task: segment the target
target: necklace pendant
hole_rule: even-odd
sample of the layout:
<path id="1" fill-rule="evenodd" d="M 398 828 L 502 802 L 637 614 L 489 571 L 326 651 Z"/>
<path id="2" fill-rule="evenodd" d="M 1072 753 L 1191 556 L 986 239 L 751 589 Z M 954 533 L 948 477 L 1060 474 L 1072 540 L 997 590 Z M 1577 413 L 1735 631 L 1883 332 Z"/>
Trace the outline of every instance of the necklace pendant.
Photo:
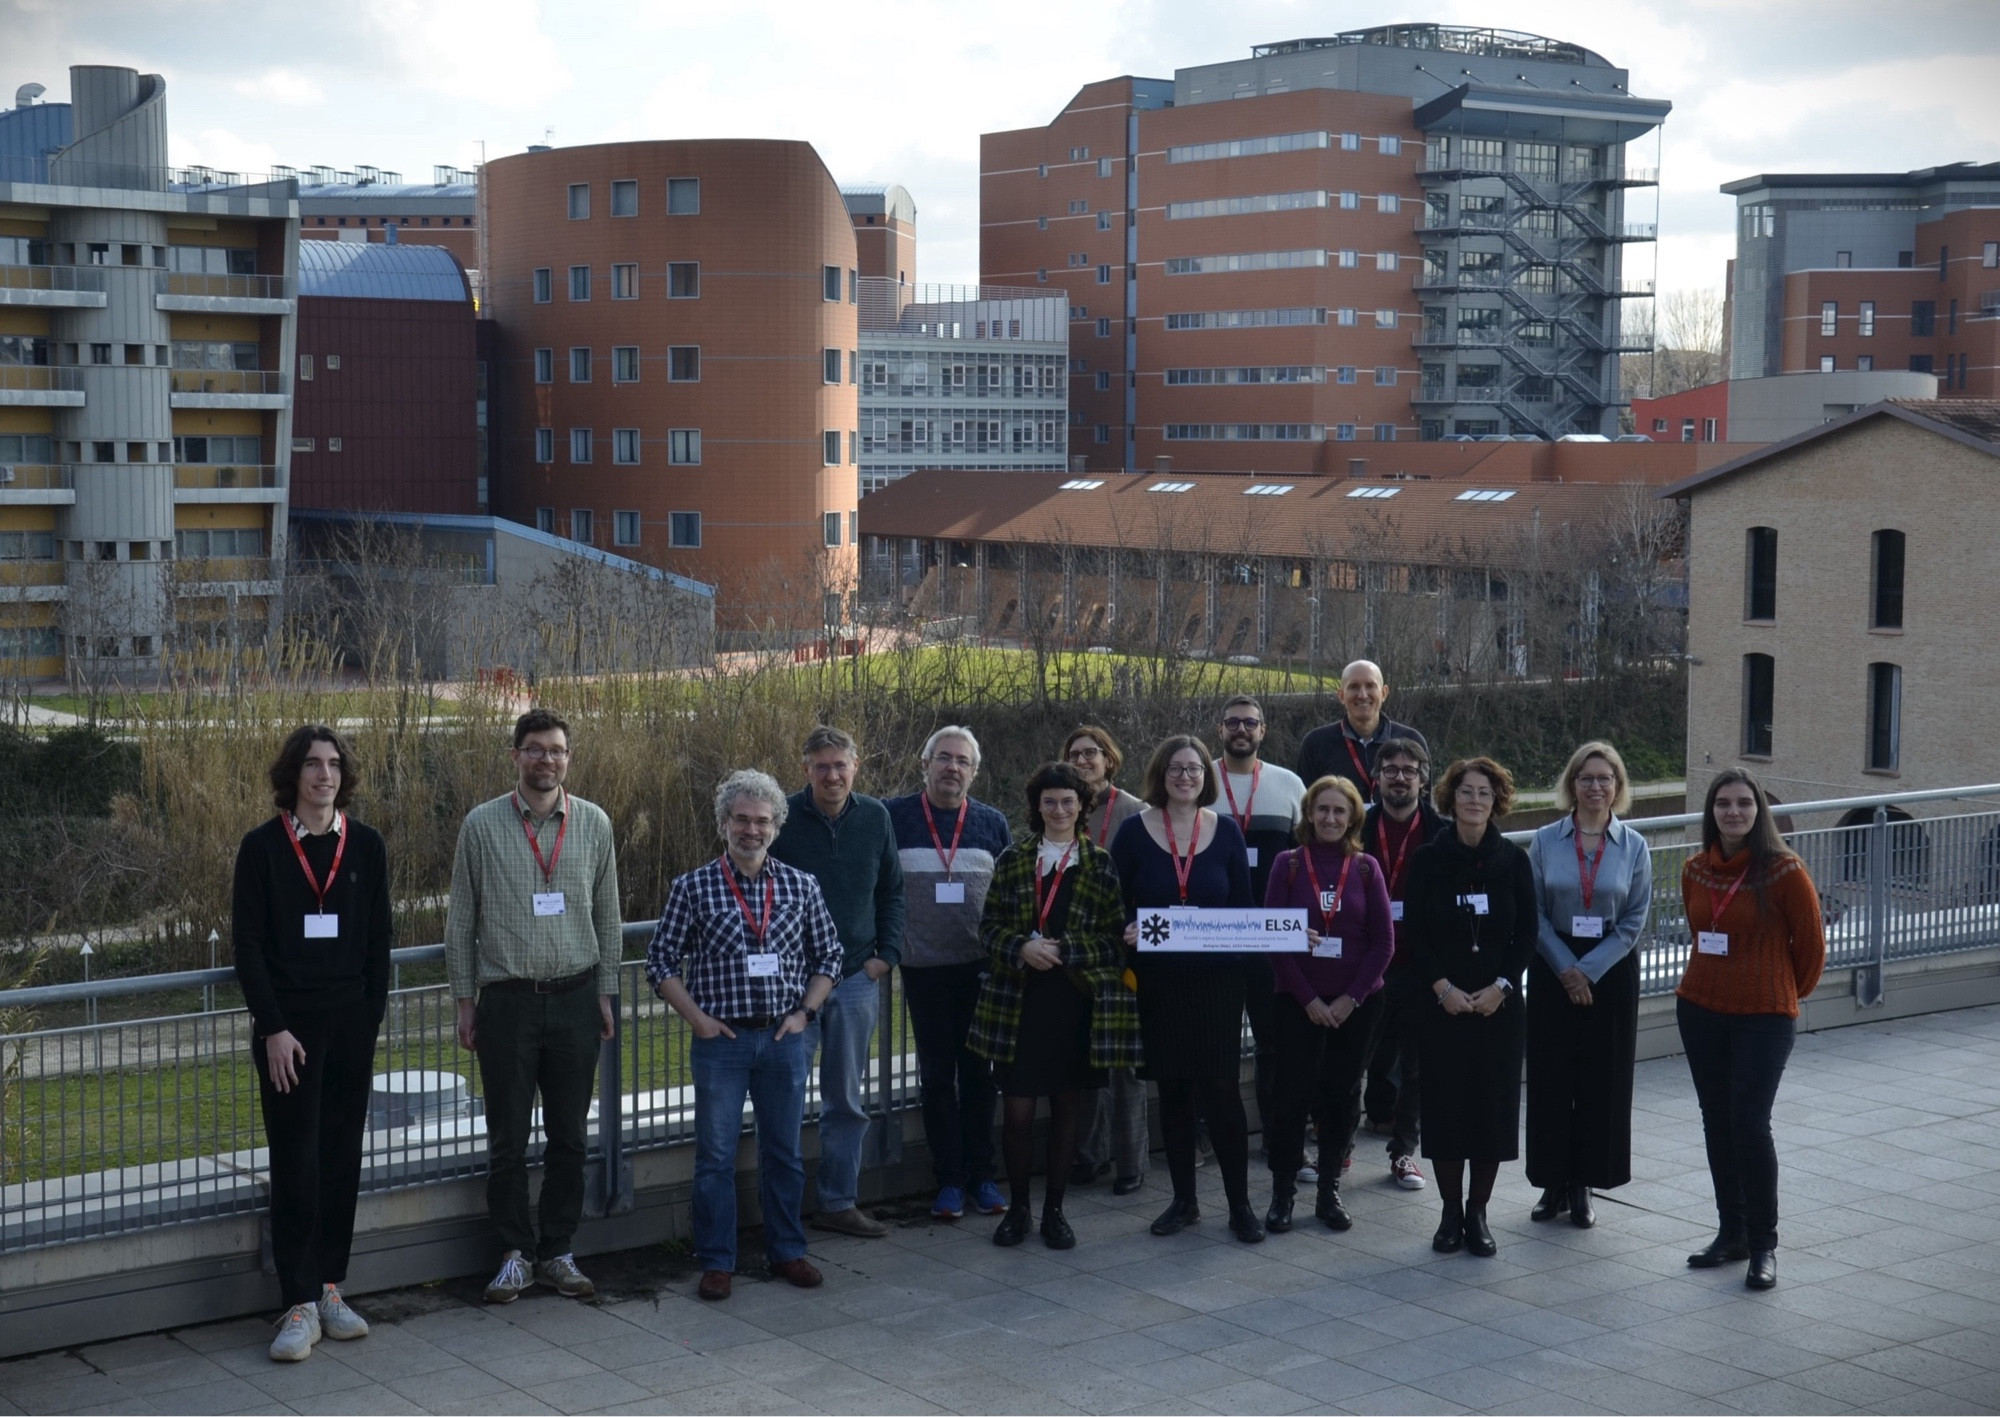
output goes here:
<path id="1" fill-rule="evenodd" d="M 1474 943 L 1471 947 L 1471 953 L 1477 955 L 1480 951 L 1480 946 Z"/>

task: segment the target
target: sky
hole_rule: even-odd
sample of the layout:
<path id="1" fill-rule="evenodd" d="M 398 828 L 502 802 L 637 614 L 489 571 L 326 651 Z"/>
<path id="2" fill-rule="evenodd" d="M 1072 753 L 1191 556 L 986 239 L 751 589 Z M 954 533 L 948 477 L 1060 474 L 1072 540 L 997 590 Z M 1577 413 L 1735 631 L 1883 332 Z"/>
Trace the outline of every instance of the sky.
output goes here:
<path id="1" fill-rule="evenodd" d="M 518 0 L 0 0 L 0 106 L 25 82 L 46 84 L 50 101 L 67 98 L 69 64 L 119 64 L 166 76 L 172 162 L 248 172 L 284 165 L 376 166 L 427 181 L 434 163 L 468 166 L 547 140 L 560 146 L 654 138 L 781 138 L 811 141 L 839 182 L 900 181 L 918 203 L 919 280 L 970 283 L 978 278 L 978 135 L 1048 123 L 1083 83 L 1123 74 L 1171 78 L 1175 68 L 1245 56 L 1257 44 L 1408 20 L 1498 26 L 1576 42 L 1631 70 L 1630 93 L 1673 102 L 1664 130 L 1640 143 L 1633 165 L 1660 166 L 1658 276 L 1660 292 L 1719 290 L 1733 247 L 1733 201 L 1716 191 L 1721 182 L 1765 171 L 1891 171 L 2000 157 L 2000 0 L 1439 0 L 1404 10 L 1358 1 L 1018 0 L 980 6 L 941 0 L 853 0 L 836 8 L 795 0 L 595 0 L 567 5 Z M 1627 274 L 1646 275 L 1643 246 Z M 1642 194 L 1627 217 L 1646 219 Z"/>

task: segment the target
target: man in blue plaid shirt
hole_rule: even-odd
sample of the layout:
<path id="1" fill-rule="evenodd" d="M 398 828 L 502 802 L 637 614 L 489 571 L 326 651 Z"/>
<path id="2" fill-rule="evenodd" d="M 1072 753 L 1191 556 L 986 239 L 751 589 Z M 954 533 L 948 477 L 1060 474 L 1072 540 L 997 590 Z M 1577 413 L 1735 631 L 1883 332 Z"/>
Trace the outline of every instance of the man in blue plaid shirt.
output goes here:
<path id="1" fill-rule="evenodd" d="M 809 1262 L 801 1212 L 804 1186 L 800 1139 L 810 1055 L 807 1031 L 840 971 L 843 949 L 816 879 L 767 855 L 788 811 L 786 797 L 774 778 L 744 769 L 724 779 L 715 796 L 716 824 L 728 847 L 723 856 L 674 880 L 647 956 L 647 976 L 660 997 L 687 1021 L 694 1035 L 690 1050 L 695 1096 L 696 1152 L 691 1219 L 703 1300 L 727 1299 L 736 1265 L 737 1222 L 735 1160 L 746 1093 L 758 1117 L 759 1190 L 770 1273 L 800 1287 L 818 1286 L 823 1275 Z"/>

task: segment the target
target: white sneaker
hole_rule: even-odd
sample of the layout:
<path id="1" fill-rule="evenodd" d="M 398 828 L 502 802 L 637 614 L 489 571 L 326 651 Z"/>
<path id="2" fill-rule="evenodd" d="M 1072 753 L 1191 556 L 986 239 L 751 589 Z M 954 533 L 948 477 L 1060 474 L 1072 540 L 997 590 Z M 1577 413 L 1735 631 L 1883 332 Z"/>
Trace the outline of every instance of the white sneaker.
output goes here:
<path id="1" fill-rule="evenodd" d="M 1420 1190 L 1426 1187 L 1426 1178 L 1413 1156 L 1405 1155 L 1393 1158 L 1391 1165 L 1392 1176 L 1398 1186 L 1407 1190 Z"/>
<path id="2" fill-rule="evenodd" d="M 1295 1182 L 1299 1185 L 1317 1185 L 1319 1178 L 1317 1166 L 1310 1162 L 1302 1163 L 1300 1170 L 1296 1173 Z"/>
<path id="3" fill-rule="evenodd" d="M 495 1304 L 511 1303 L 535 1281 L 529 1266 L 518 1250 L 509 1250 L 496 1276 L 485 1288 L 483 1298 L 486 1303 Z"/>
<path id="4" fill-rule="evenodd" d="M 269 1357 L 275 1362 L 296 1362 L 306 1359 L 321 1336 L 321 1328 L 315 1304 L 306 1303 L 293 1306 L 279 1322 L 279 1331 L 269 1347 Z"/>
<path id="5" fill-rule="evenodd" d="M 595 1296 L 594 1284 L 577 1267 L 572 1254 L 565 1254 L 550 1260 L 537 1262 L 534 1268 L 535 1278 L 549 1285 L 566 1297 L 585 1298 Z"/>
<path id="6" fill-rule="evenodd" d="M 370 1325 L 347 1304 L 335 1285 L 326 1285 L 317 1306 L 319 1325 L 325 1337 L 335 1340 L 351 1340 L 369 1336 Z"/>

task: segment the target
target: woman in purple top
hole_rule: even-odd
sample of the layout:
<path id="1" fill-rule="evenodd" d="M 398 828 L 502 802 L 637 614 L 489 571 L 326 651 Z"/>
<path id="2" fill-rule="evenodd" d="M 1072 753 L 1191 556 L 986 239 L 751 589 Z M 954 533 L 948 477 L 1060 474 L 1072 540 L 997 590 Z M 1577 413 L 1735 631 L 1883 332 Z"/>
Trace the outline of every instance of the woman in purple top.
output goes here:
<path id="1" fill-rule="evenodd" d="M 1272 865 L 1265 906 L 1307 910 L 1309 952 L 1271 955 L 1275 977 L 1273 1117 L 1267 1122 L 1266 1147 L 1272 1178 L 1272 1200 L 1264 1222 L 1268 1231 L 1283 1233 L 1291 1228 L 1297 1174 L 1303 1164 L 1305 1124 L 1310 1113 L 1322 1139 L 1350 1137 L 1356 1127 L 1361 1080 L 1383 1009 L 1382 981 L 1394 950 L 1391 904 L 1383 874 L 1360 844 L 1365 807 L 1355 786 L 1332 774 L 1311 784 L 1297 832 L 1302 845 L 1280 855 Z M 1333 1230 L 1346 1231 L 1352 1222 L 1339 1197 L 1340 1166 L 1326 1163 L 1320 1170 L 1315 1215 Z"/>

